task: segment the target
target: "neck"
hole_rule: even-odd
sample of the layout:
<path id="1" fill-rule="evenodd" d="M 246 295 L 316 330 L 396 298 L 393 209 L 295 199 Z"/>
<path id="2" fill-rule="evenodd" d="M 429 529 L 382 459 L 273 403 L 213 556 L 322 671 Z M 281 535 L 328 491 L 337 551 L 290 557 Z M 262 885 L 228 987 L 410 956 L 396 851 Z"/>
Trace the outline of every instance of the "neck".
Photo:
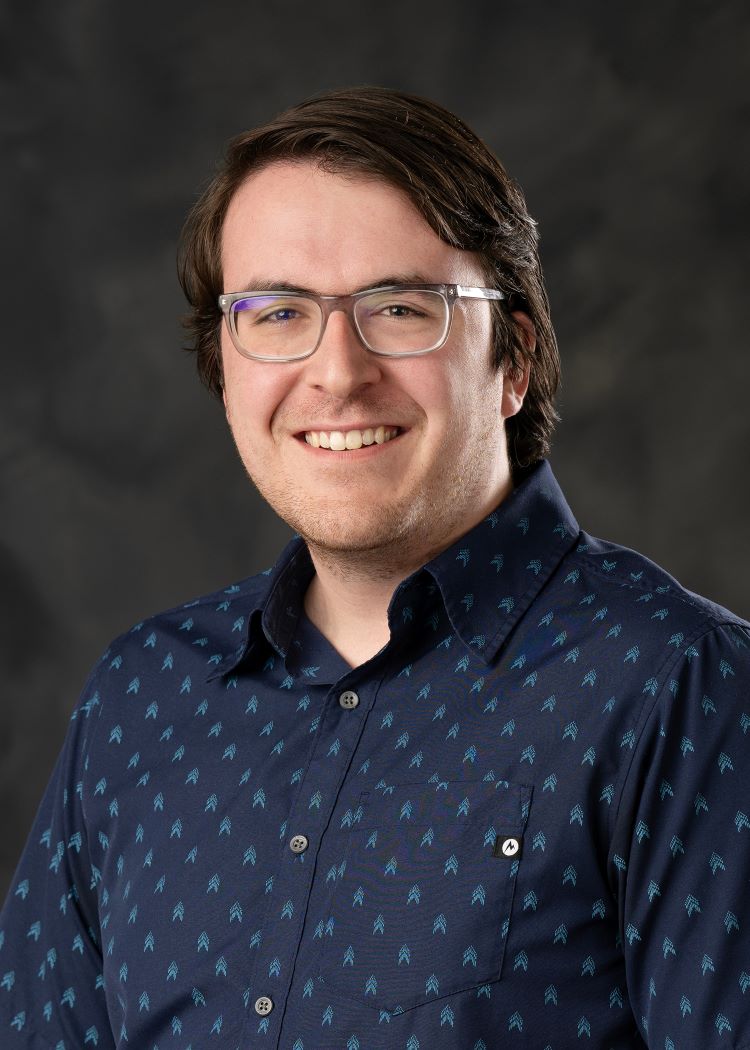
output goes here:
<path id="1" fill-rule="evenodd" d="M 349 664 L 355 667 L 367 661 L 386 645 L 390 636 L 387 612 L 393 594 L 400 582 L 422 565 L 424 561 L 382 564 L 382 558 L 368 557 L 366 551 L 346 552 L 325 550 L 308 543 L 316 573 L 305 595 L 304 605 L 307 616 Z"/>
<path id="2" fill-rule="evenodd" d="M 413 527 L 392 535 L 379 546 L 361 549 L 338 549 L 316 543 L 310 536 L 305 538 L 316 571 L 305 595 L 304 606 L 307 616 L 338 652 L 353 667 L 357 667 L 378 653 L 389 641 L 388 607 L 399 584 L 467 533 L 509 495 L 513 486 L 507 459 L 503 458 L 505 470 L 498 470 L 497 482 L 469 501 L 465 493 L 472 488 L 464 478 L 464 498 L 456 514 L 451 513 L 449 505 L 438 508 L 417 528 Z M 469 514 L 465 513 L 467 507 L 474 508 Z"/>
<path id="3" fill-rule="evenodd" d="M 471 519 L 447 532 L 439 539 L 434 536 L 432 546 L 411 544 L 403 537 L 395 544 L 368 550 L 337 550 L 317 545 L 308 538 L 307 543 L 316 573 L 305 595 L 304 606 L 307 616 L 338 652 L 353 667 L 361 665 L 382 649 L 389 640 L 388 608 L 394 592 L 400 583 L 468 532 L 497 505 L 497 499 L 481 507 Z M 512 489 L 509 479 L 500 499 Z"/>

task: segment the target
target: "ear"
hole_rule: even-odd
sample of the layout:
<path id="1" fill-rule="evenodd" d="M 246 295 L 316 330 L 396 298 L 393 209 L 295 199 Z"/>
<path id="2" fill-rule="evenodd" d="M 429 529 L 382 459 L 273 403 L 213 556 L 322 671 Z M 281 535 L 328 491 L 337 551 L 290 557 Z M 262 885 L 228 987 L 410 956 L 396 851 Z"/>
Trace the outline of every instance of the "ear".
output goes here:
<path id="1" fill-rule="evenodd" d="M 522 367 L 514 370 L 507 369 L 504 374 L 501 412 L 504 419 L 518 413 L 522 407 L 529 383 L 532 356 L 536 346 L 536 335 L 533 323 L 528 315 L 521 311 L 513 311 L 511 315 L 519 329 L 518 334 L 525 344 L 526 352 Z"/>

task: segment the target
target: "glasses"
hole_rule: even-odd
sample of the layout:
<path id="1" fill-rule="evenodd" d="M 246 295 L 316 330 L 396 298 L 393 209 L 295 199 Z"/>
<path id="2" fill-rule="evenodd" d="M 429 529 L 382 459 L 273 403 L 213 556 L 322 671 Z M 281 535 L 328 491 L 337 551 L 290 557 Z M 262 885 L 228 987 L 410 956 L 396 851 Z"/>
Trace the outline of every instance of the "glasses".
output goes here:
<path id="1" fill-rule="evenodd" d="M 373 353 L 389 357 L 417 356 L 435 351 L 444 344 L 449 334 L 455 301 L 460 298 L 491 300 L 503 300 L 507 297 L 500 290 L 449 284 L 412 286 L 389 286 L 363 290 L 350 295 L 336 296 L 277 290 L 220 294 L 218 303 L 225 317 L 232 342 L 241 355 L 253 360 L 267 362 L 292 362 L 310 357 L 320 345 L 330 314 L 338 309 L 346 314 L 364 347 Z"/>

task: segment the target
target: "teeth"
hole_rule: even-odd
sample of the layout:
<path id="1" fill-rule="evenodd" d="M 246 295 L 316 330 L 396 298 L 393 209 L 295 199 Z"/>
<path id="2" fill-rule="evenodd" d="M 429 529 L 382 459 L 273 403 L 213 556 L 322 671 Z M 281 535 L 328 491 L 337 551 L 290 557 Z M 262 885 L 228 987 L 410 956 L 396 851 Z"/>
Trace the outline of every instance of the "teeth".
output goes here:
<path id="1" fill-rule="evenodd" d="M 355 450 L 361 448 L 363 443 L 362 439 L 362 435 L 360 431 L 350 431 L 346 433 L 345 444 L 346 449 L 351 450 Z"/>
<path id="2" fill-rule="evenodd" d="M 344 434 L 339 431 L 334 431 L 329 434 L 330 440 L 330 449 L 336 451 L 342 451 L 346 449 L 346 440 Z"/>
<path id="3" fill-rule="evenodd" d="M 375 428 L 368 427 L 364 430 L 334 431 L 329 432 L 321 431 L 310 431 L 305 433 L 305 440 L 311 447 L 330 449 L 335 451 L 354 450 L 374 444 L 383 444 L 389 441 L 399 433 L 398 428 L 380 425 Z"/>

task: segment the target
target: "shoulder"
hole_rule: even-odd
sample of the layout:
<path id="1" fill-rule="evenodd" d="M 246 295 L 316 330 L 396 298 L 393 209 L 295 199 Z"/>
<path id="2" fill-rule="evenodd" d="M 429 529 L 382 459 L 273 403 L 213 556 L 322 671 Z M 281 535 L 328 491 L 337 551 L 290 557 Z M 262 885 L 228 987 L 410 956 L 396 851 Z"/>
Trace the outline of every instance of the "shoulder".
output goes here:
<path id="1" fill-rule="evenodd" d="M 682 639 L 695 638 L 719 628 L 728 628 L 730 635 L 749 635 L 750 623 L 726 608 L 686 588 L 668 572 L 643 554 L 618 544 L 582 533 L 560 568 L 585 590 L 587 586 L 596 599 L 607 600 L 611 612 L 618 612 L 627 618 L 670 625 L 672 632 L 678 631 Z"/>
<path id="2" fill-rule="evenodd" d="M 101 705 L 105 700 L 147 694 L 157 697 L 173 692 L 175 680 L 186 693 L 196 684 L 205 680 L 245 644 L 250 621 L 254 613 L 262 609 L 272 584 L 274 569 L 269 570 L 220 588 L 144 618 L 112 640 L 94 667 L 81 698 L 82 710 Z"/>
<path id="3" fill-rule="evenodd" d="M 185 632 L 192 634 L 201 633 L 223 637 L 229 620 L 233 617 L 250 615 L 256 608 L 261 608 L 270 589 L 273 567 L 260 573 L 217 589 L 151 615 L 135 624 L 113 641 L 113 645 L 124 645 L 130 639 L 143 641 L 154 632 L 169 634 Z"/>

